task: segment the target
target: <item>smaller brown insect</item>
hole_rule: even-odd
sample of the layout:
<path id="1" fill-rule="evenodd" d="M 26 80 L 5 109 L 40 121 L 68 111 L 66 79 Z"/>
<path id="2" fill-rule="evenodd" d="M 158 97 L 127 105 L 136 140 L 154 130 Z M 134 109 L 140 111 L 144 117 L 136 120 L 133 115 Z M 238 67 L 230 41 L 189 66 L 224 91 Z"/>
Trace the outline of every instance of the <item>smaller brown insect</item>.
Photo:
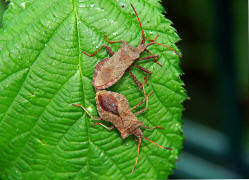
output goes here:
<path id="1" fill-rule="evenodd" d="M 86 55 L 91 57 L 96 55 L 101 49 L 106 48 L 107 52 L 111 57 L 103 59 L 97 64 L 94 72 L 93 81 L 93 86 L 99 90 L 108 88 L 114 84 L 123 76 L 127 70 L 139 88 L 142 89 L 142 84 L 134 75 L 130 70 L 130 66 L 134 66 L 148 74 L 148 75 L 144 77 L 145 83 L 148 77 L 152 74 L 149 70 L 135 64 L 133 64 L 137 61 L 142 61 L 150 59 L 154 59 L 157 64 L 162 65 L 156 60 L 160 57 L 157 55 L 153 55 L 147 48 L 154 44 L 160 45 L 165 47 L 176 53 L 177 55 L 181 57 L 175 50 L 168 46 L 155 42 L 158 36 L 153 40 L 146 38 L 151 42 L 145 45 L 145 37 L 140 20 L 136 11 L 132 4 L 130 4 L 132 8 L 135 13 L 139 23 L 142 34 L 142 38 L 138 46 L 134 47 L 128 44 L 128 42 L 122 40 L 114 41 L 110 41 L 105 34 L 105 37 L 108 43 L 115 43 L 120 42 L 123 44 L 115 54 L 109 46 L 105 45 L 102 46 L 98 49 L 92 54 L 89 54 L 85 52 L 81 52 Z M 139 57 L 144 51 L 151 55 L 141 58 Z"/>
<path id="2" fill-rule="evenodd" d="M 123 139 L 127 138 L 129 135 L 133 134 L 137 142 L 138 140 L 138 146 L 137 155 L 134 167 L 131 174 L 133 174 L 135 170 L 138 160 L 139 155 L 139 151 L 141 144 L 141 138 L 143 138 L 160 148 L 171 150 L 173 149 L 159 145 L 143 135 L 142 130 L 139 128 L 142 127 L 148 129 L 153 129 L 157 128 L 164 129 L 158 126 L 153 128 L 145 126 L 141 121 L 137 119 L 136 115 L 140 114 L 146 110 L 148 106 L 148 98 L 152 93 L 146 95 L 144 90 L 144 99 L 132 108 L 130 109 L 128 101 L 124 95 L 114 92 L 103 90 L 99 90 L 96 94 L 96 101 L 98 112 L 100 118 L 96 118 L 90 114 L 84 106 L 80 104 L 73 104 L 73 106 L 78 106 L 85 110 L 90 117 L 95 120 L 104 120 L 112 123 L 113 124 L 110 128 L 100 122 L 94 124 L 93 126 L 100 125 L 110 130 L 116 127 L 120 133 Z M 136 113 L 132 113 L 132 111 L 145 102 L 146 100 L 146 107 Z"/>

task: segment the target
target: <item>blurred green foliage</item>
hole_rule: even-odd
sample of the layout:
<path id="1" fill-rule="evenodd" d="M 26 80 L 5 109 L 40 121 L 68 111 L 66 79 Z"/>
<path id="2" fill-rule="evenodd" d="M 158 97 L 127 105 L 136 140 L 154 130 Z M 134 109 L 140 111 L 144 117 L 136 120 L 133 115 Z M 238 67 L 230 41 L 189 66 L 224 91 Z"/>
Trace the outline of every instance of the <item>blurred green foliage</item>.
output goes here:
<path id="1" fill-rule="evenodd" d="M 246 130 L 245 136 L 244 137 L 244 141 L 246 145 L 247 150 L 249 153 L 249 110 L 248 112 L 249 106 L 249 73 L 248 66 L 249 68 L 248 59 L 248 6 L 247 1 L 243 0 L 239 0 L 235 1 L 232 1 L 233 5 L 232 17 L 234 18 L 232 20 L 233 24 L 232 29 L 234 36 L 232 37 L 234 54 L 235 54 L 235 64 L 234 64 L 236 72 L 238 83 L 239 91 L 240 103 L 244 113 L 245 113 L 244 118 L 245 116 L 244 126 Z"/>
<path id="2" fill-rule="evenodd" d="M 221 119 L 219 112 L 220 112 L 217 94 L 217 53 L 215 45 L 215 5 L 214 1 L 200 1 L 196 0 L 178 1 L 166 1 L 164 3 L 165 7 L 169 7 L 166 16 L 172 19 L 178 32 L 182 38 L 182 42 L 179 42 L 179 46 L 183 53 L 182 63 L 182 67 L 185 74 L 182 77 L 186 85 L 186 88 L 191 100 L 185 102 L 186 111 L 184 113 L 185 117 L 189 118 L 197 122 L 216 129 L 220 129 L 219 125 L 216 121 L 212 121 L 212 119 Z"/>
<path id="3" fill-rule="evenodd" d="M 182 66 L 185 75 L 182 77 L 186 85 L 186 88 L 191 99 L 190 101 L 185 102 L 186 112 L 185 110 L 184 116 L 194 121 L 205 125 L 220 132 L 224 131 L 225 123 L 229 123 L 222 120 L 222 108 L 220 93 L 219 73 L 220 69 L 219 65 L 220 61 L 219 57 L 220 53 L 217 44 L 217 28 L 219 28 L 217 10 L 217 5 L 215 0 L 211 1 L 188 0 L 186 1 L 170 1 L 166 0 L 163 1 L 164 5 L 168 10 L 166 17 L 169 17 L 175 23 L 175 27 L 183 40 L 178 44 L 183 53 Z M 230 37 L 232 44 L 233 63 L 239 100 L 239 105 L 242 119 L 243 128 L 247 131 L 243 133 L 244 137 L 244 147 L 245 145 L 249 148 L 249 112 L 248 75 L 248 16 L 247 12 L 248 5 L 246 0 L 238 0 L 236 1 L 231 1 L 231 6 L 229 10 L 230 15 L 228 20 L 231 26 L 231 31 L 232 37 Z"/>
<path id="4" fill-rule="evenodd" d="M 6 5 L 4 1 L 0 1 L 0 28 L 2 25 L 2 18 Z"/>
<path id="5" fill-rule="evenodd" d="M 247 1 L 243 0 L 238 0 L 236 1 L 232 1 L 233 6 L 232 15 L 233 19 L 232 20 L 233 24 L 232 29 L 234 36 L 232 37 L 234 53 L 235 55 L 235 66 L 238 79 L 240 94 L 240 98 L 244 101 L 246 97 L 248 101 L 249 96 L 248 91 L 248 76 L 249 78 L 248 71 L 248 16 L 247 11 L 248 13 L 248 8 Z"/>

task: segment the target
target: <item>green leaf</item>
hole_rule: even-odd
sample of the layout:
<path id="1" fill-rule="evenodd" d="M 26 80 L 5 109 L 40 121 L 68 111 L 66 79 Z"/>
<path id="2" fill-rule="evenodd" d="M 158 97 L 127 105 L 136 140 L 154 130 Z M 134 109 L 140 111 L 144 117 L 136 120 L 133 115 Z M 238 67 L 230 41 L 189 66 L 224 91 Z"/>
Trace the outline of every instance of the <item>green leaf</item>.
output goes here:
<path id="1" fill-rule="evenodd" d="M 0 171 L 0 178 L 5 179 L 128 179 L 155 179 L 166 178 L 171 174 L 178 156 L 182 148 L 183 139 L 181 113 L 183 109 L 181 103 L 187 98 L 180 79 L 181 71 L 179 67 L 180 60 L 175 53 L 163 47 L 155 45 L 148 48 L 151 52 L 160 56 L 159 61 L 163 66 L 161 67 L 151 61 L 138 63 L 152 72 L 146 92 L 154 92 L 150 98 L 148 111 L 137 117 L 148 126 L 163 126 L 165 130 L 143 130 L 144 135 L 161 145 L 174 148 L 172 151 L 161 149 L 143 139 L 137 168 L 134 174 L 130 174 L 136 159 L 137 144 L 132 136 L 123 140 L 117 130 L 109 131 L 100 126 L 91 127 L 94 122 L 80 108 L 71 106 L 75 103 L 80 103 L 86 106 L 93 115 L 97 116 L 95 101 L 95 91 L 92 85 L 92 77 L 96 63 L 109 55 L 103 50 L 94 57 L 88 57 L 80 52 L 83 51 L 92 53 L 100 46 L 107 43 L 104 37 L 105 33 L 112 41 L 121 39 L 127 41 L 132 45 L 138 45 L 141 38 L 141 33 L 138 22 L 128 0 L 79 0 L 41 0 L 12 0 L 3 18 L 3 27 L 0 33 Z M 163 16 L 163 9 L 157 0 L 141 1 L 131 0 L 140 17 L 146 37 L 153 38 L 159 34 L 160 36 L 157 41 L 177 49 L 175 45 L 179 38 L 170 21 Z M 134 83 L 127 73 L 117 84 L 109 89 L 118 92 L 126 96 L 132 106 L 139 102 L 143 98 L 143 94 Z M 134 68 L 132 70 L 139 80 L 143 81 L 144 73 Z M 116 51 L 120 48 L 120 43 L 109 44 Z"/>

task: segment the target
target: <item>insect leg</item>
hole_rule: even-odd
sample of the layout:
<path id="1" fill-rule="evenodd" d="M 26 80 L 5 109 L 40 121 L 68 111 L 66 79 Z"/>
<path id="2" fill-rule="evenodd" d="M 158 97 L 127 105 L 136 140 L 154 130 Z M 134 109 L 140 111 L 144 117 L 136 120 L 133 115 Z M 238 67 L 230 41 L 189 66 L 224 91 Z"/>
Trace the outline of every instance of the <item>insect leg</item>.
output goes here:
<path id="1" fill-rule="evenodd" d="M 158 34 L 154 39 L 150 39 L 146 37 L 146 39 L 150 41 L 151 42 L 157 41 L 156 40 L 159 36 Z"/>
<path id="2" fill-rule="evenodd" d="M 106 45 L 104 45 L 102 46 L 93 53 L 94 54 L 89 54 L 83 51 L 81 52 L 84 53 L 86 55 L 90 57 L 95 56 L 101 49 L 106 48 L 106 50 L 111 57 L 114 53 L 110 47 Z"/>
<path id="3" fill-rule="evenodd" d="M 149 50 L 145 49 L 145 51 L 151 55 L 153 55 Z"/>
<path id="4" fill-rule="evenodd" d="M 138 140 L 136 136 L 134 136 L 134 139 L 137 143 L 138 141 Z"/>
<path id="5" fill-rule="evenodd" d="M 157 126 L 154 127 L 142 126 L 143 128 L 152 130 L 155 129 L 165 129 L 163 127 Z"/>
<path id="6" fill-rule="evenodd" d="M 73 106 L 77 106 L 82 108 L 82 109 L 86 111 L 86 112 L 92 119 L 97 120 L 101 120 L 101 118 L 97 118 L 92 115 L 92 114 L 87 111 L 87 110 L 83 105 L 79 104 L 73 104 Z"/>
<path id="7" fill-rule="evenodd" d="M 154 92 L 152 92 L 150 93 L 144 97 L 145 98 L 133 107 L 132 106 L 131 111 L 135 109 L 145 102 L 147 97 L 148 97 Z"/>
<path id="8" fill-rule="evenodd" d="M 137 103 L 140 104 L 141 103 L 142 104 L 141 102 L 145 101 L 146 101 L 146 107 L 139 111 L 133 114 L 136 115 L 141 114 L 142 113 L 148 109 L 148 97 L 154 92 L 152 92 L 147 95 L 146 96 L 144 85 L 143 83 L 144 98 L 145 99 L 140 102 L 140 103 Z M 134 107 L 139 107 L 137 105 Z"/>
<path id="9" fill-rule="evenodd" d="M 133 168 L 131 174 L 133 174 L 136 168 L 136 167 L 138 160 L 139 155 L 139 151 L 141 144 L 141 137 L 138 137 L 138 144 L 137 155 L 134 167 Z"/>
<path id="10" fill-rule="evenodd" d="M 146 50 L 147 53 L 148 51 L 151 55 L 152 56 L 147 56 L 143 58 L 138 59 L 135 61 L 141 61 L 150 59 L 154 59 L 155 63 L 156 63 L 161 66 L 163 66 L 156 60 L 160 57 L 158 55 L 154 55 L 151 53 L 149 52 L 151 51 Z"/>
<path id="11" fill-rule="evenodd" d="M 160 43 L 154 42 L 150 42 L 152 43 L 148 43 L 146 46 L 146 48 L 154 44 L 160 45 L 169 49 L 175 53 L 175 54 L 181 58 L 182 56 L 177 52 L 175 52 L 177 51 L 172 48 L 166 45 Z"/>
<path id="12" fill-rule="evenodd" d="M 123 40 L 119 40 L 113 41 L 109 40 L 107 36 L 105 35 L 104 35 L 108 43 L 114 43 L 123 42 Z"/>
<path id="13" fill-rule="evenodd" d="M 148 75 L 144 77 L 144 81 L 143 84 L 146 83 L 147 85 L 148 87 L 148 85 L 147 81 L 149 76 L 151 76 L 152 73 L 148 70 L 142 67 L 135 64 L 134 65 L 135 67 L 147 73 L 148 73 Z"/>
<path id="14" fill-rule="evenodd" d="M 135 116 L 142 113 L 148 109 L 148 106 L 146 102 L 146 107 L 139 111 L 134 113 Z"/>
<path id="15" fill-rule="evenodd" d="M 135 64 L 134 65 L 135 67 L 149 74 L 152 74 L 151 71 L 148 70 L 142 67 Z"/>
<path id="16" fill-rule="evenodd" d="M 134 65 L 135 67 L 147 73 L 148 73 L 148 75 L 144 77 L 144 81 L 143 84 L 137 79 L 134 75 L 130 70 L 130 68 L 128 71 L 131 76 L 137 85 L 140 89 L 143 89 L 143 85 L 144 83 L 146 83 L 148 87 L 147 79 L 148 81 L 148 78 L 152 73 L 148 70 L 142 67 L 135 64 Z"/>
<path id="17" fill-rule="evenodd" d="M 143 85 L 142 84 L 134 75 L 129 69 L 128 71 L 134 81 L 140 89 L 143 89 Z"/>
<path id="18" fill-rule="evenodd" d="M 98 123 L 96 123 L 91 126 L 93 126 L 100 125 L 105 128 L 109 130 L 111 130 L 115 127 L 114 126 L 108 127 L 100 122 Z"/>

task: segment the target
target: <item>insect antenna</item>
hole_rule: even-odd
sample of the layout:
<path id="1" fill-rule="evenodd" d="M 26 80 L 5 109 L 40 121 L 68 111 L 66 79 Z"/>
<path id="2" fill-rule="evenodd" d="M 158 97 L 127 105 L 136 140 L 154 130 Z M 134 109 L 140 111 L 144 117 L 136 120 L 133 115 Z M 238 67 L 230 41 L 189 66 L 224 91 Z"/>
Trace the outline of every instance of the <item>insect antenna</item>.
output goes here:
<path id="1" fill-rule="evenodd" d="M 144 136 L 143 137 L 143 138 L 155 145 L 159 147 L 160 148 L 170 150 L 172 150 L 172 148 L 162 146 L 156 143 L 148 138 Z"/>
<path id="2" fill-rule="evenodd" d="M 138 144 L 137 155 L 135 164 L 132 170 L 131 174 L 133 174 L 136 168 L 136 167 L 138 160 L 139 155 L 139 151 L 141 144 L 141 137 L 138 137 Z"/>
<path id="3" fill-rule="evenodd" d="M 145 43 L 145 39 L 144 32 L 142 28 L 141 22 L 135 9 L 133 5 L 130 3 L 130 4 L 132 8 L 135 13 L 139 23 L 142 34 L 142 37 L 141 44 L 144 44 Z"/>
<path id="4" fill-rule="evenodd" d="M 181 58 L 182 56 L 177 52 L 175 52 L 177 51 L 172 48 L 166 45 L 160 43 L 154 42 L 152 42 L 148 44 L 147 43 L 146 48 L 153 44 L 155 44 L 160 45 L 169 49 L 175 53 L 175 54 Z"/>

